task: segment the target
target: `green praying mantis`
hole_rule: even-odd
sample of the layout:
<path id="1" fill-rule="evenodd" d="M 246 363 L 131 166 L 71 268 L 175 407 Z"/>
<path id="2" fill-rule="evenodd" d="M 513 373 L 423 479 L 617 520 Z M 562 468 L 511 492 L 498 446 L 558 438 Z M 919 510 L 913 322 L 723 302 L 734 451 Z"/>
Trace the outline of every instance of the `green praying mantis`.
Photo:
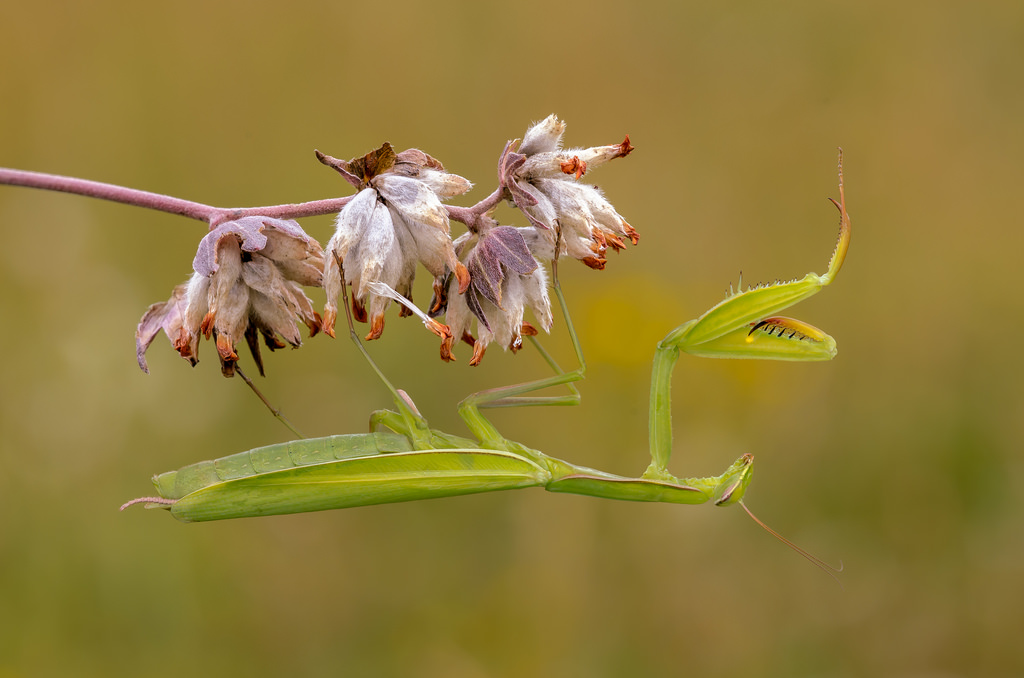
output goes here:
<path id="1" fill-rule="evenodd" d="M 159 496 L 134 499 L 121 508 L 137 504 L 168 510 L 173 517 L 188 522 L 306 512 L 534 487 L 551 491 L 620 500 L 725 506 L 740 503 L 751 480 L 753 456 L 745 453 L 718 477 L 678 478 L 667 470 L 672 444 L 670 395 L 672 374 L 680 352 L 704 357 L 807 361 L 829 360 L 837 354 L 834 338 L 804 322 L 776 314 L 813 295 L 832 282 L 842 267 L 850 243 L 851 229 L 844 197 L 841 150 L 839 160 L 839 201 L 829 198 L 841 213 L 838 240 L 824 275 L 809 273 L 801 279 L 738 289 L 698 318 L 685 323 L 668 334 L 656 347 L 650 395 L 650 465 L 640 477 L 623 477 L 567 462 L 503 437 L 482 413 L 482 409 L 539 405 L 576 405 L 581 399 L 574 383 L 585 378 L 586 363 L 557 277 L 557 255 L 552 263 L 552 284 L 563 314 L 579 367 L 564 373 L 538 343 L 533 343 L 555 374 L 546 378 L 476 393 L 459 403 L 459 413 L 475 439 L 469 439 L 431 429 L 407 393 L 395 388 L 372 360 L 349 323 L 351 338 L 391 393 L 395 408 L 372 413 L 370 432 L 291 441 L 202 462 L 153 477 Z M 567 386 L 569 395 L 537 396 L 534 392 L 554 386 Z"/>

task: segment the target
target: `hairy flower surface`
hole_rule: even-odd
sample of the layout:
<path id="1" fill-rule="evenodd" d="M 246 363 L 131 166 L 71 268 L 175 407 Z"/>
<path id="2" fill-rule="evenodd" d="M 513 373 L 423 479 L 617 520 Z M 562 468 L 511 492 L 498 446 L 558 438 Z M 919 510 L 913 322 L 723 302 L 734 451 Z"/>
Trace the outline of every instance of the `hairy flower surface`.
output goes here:
<path id="1" fill-rule="evenodd" d="M 506 349 L 517 351 L 522 344 L 522 334 L 536 334 L 536 330 L 524 320 L 524 310 L 529 307 L 543 329 L 549 332 L 552 321 L 545 271 L 529 248 L 523 234 L 534 229 L 500 226 L 489 218 L 479 234 L 467 233 L 456 241 L 457 250 L 470 273 L 470 284 L 464 294 L 456 294 L 457 281 L 452 279 L 448 292 L 445 318 L 450 330 L 449 336 L 442 338 L 441 357 L 447 361 L 453 360 L 452 349 L 455 341 L 461 339 L 472 345 L 474 350 L 470 365 L 477 365 L 482 359 L 488 345 L 496 342 Z M 438 309 L 445 303 L 435 296 L 434 308 Z M 469 331 L 475 319 L 477 326 L 477 337 Z"/>
<path id="2" fill-rule="evenodd" d="M 371 283 L 382 283 L 410 300 L 417 261 L 434 276 L 435 294 L 440 289 L 448 272 L 454 272 L 461 291 L 469 285 L 469 274 L 457 257 L 451 238 L 448 213 L 441 201 L 468 191 L 472 184 L 463 178 L 446 172 L 440 162 L 415 148 L 396 154 L 387 142 L 382 147 L 362 157 L 345 162 L 331 159 L 330 164 L 360 190 L 338 215 L 335 234 L 328 243 L 324 285 L 327 296 L 323 327 L 325 332 L 333 336 L 337 313 L 337 300 L 343 284 L 352 285 L 352 305 L 355 318 L 365 322 L 368 308 L 371 327 L 367 339 L 378 339 L 383 331 L 385 311 L 392 301 L 391 296 L 377 293 Z M 401 315 L 410 315 L 404 306 Z"/>
<path id="3" fill-rule="evenodd" d="M 514 203 L 535 227 L 545 232 L 553 250 L 556 224 L 562 229 L 564 253 L 596 269 L 603 269 L 606 263 L 605 253 L 608 247 L 618 250 L 625 249 L 625 239 L 636 245 L 640 236 L 617 212 L 597 187 L 578 181 L 585 173 L 617 157 L 625 157 L 633 150 L 628 135 L 622 143 L 581 149 L 563 149 L 561 143 L 566 123 L 551 115 L 529 128 L 516 151 L 512 151 L 512 144 L 507 145 L 499 162 L 499 178 Z"/>
<path id="4" fill-rule="evenodd" d="M 320 330 L 322 322 L 301 286 L 321 286 L 324 262 L 322 248 L 293 221 L 254 216 L 221 223 L 201 239 L 193 265 L 194 273 L 188 283 L 176 287 L 168 301 L 152 305 L 143 316 L 136 331 L 137 358 L 142 369 L 148 373 L 145 353 L 157 334 L 163 330 L 182 357 L 196 365 L 200 336 L 214 339 L 224 376 L 233 376 L 237 359 L 236 344 L 244 338 L 262 375 L 263 365 L 259 345 L 260 336 L 272 351 L 289 344 L 296 347 L 302 344 L 296 321 L 306 324 L 312 336 Z"/>

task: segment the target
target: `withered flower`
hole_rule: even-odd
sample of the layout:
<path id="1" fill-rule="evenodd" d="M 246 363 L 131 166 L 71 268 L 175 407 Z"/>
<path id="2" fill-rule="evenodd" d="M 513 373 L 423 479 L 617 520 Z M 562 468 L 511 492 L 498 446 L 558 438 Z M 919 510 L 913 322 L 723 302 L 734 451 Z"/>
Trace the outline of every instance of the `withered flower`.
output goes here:
<path id="1" fill-rule="evenodd" d="M 496 342 L 506 349 L 517 351 L 521 346 L 523 334 L 536 334 L 537 330 L 524 321 L 524 311 L 528 306 L 543 329 L 549 332 L 552 321 L 545 271 L 529 248 L 523 233 L 531 234 L 536 229 L 501 226 L 488 217 L 482 220 L 479 235 L 470 232 L 456 240 L 456 248 L 470 274 L 470 283 L 464 294 L 456 294 L 457 280 L 450 281 L 446 302 L 436 296 L 435 311 L 446 303 L 446 321 L 450 329 L 450 335 L 442 338 L 441 357 L 447 361 L 453 360 L 452 350 L 455 340 L 461 339 L 474 346 L 470 365 L 479 365 L 489 344 Z M 475 318 L 478 332 L 475 339 L 469 330 Z"/>
<path id="2" fill-rule="evenodd" d="M 197 364 L 200 335 L 214 339 L 224 376 L 233 376 L 237 358 L 236 345 L 244 336 L 261 375 L 264 371 L 258 340 L 261 334 L 268 348 L 275 350 L 289 344 L 296 347 L 302 344 L 296 321 L 306 324 L 312 337 L 320 330 L 322 321 L 301 286 L 322 286 L 323 250 L 295 221 L 253 216 L 220 223 L 201 240 L 193 264 L 194 274 L 187 283 L 176 287 L 168 301 L 152 305 L 143 316 L 136 331 L 137 358 L 141 368 L 148 373 L 145 353 L 161 328 L 184 359 Z"/>
<path id="3" fill-rule="evenodd" d="M 440 162 L 415 148 L 395 154 L 390 144 L 386 144 L 365 156 L 345 162 L 318 153 L 322 162 L 331 166 L 360 191 L 339 213 L 334 234 L 327 246 L 324 286 L 327 297 L 323 326 L 324 332 L 333 336 L 337 313 L 337 299 L 343 284 L 351 284 L 353 291 L 352 307 L 355 319 L 366 322 L 368 306 L 371 329 L 366 339 L 380 338 L 384 324 L 384 312 L 393 299 L 375 291 L 371 283 L 380 282 L 406 298 L 410 298 L 418 261 L 434 276 L 435 295 L 439 293 L 447 272 L 454 272 L 461 291 L 469 285 L 469 274 L 457 257 L 451 240 L 448 213 L 440 201 L 469 191 L 472 183 L 461 177 L 445 172 Z M 410 315 L 404 306 L 400 315 Z"/>
<path id="4" fill-rule="evenodd" d="M 585 173 L 617 157 L 624 157 L 634 150 L 627 135 L 623 143 L 582 149 L 561 149 L 565 123 L 552 115 L 530 127 L 516 151 L 512 151 L 512 144 L 507 145 L 499 162 L 499 176 L 502 186 L 508 189 L 514 203 L 535 227 L 545 233 L 553 250 L 555 239 L 554 233 L 556 221 L 562 230 L 564 253 L 596 269 L 603 269 L 606 263 L 605 252 L 609 246 L 616 250 L 625 249 L 624 239 L 636 245 L 640 236 L 617 212 L 596 186 L 578 182 Z"/>

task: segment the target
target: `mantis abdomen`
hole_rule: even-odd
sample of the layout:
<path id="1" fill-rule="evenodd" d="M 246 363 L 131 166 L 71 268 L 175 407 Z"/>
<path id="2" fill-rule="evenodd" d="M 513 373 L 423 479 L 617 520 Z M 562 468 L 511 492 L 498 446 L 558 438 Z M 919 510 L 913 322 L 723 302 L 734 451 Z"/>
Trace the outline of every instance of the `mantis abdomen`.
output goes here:
<path id="1" fill-rule="evenodd" d="M 198 490 L 218 483 L 291 468 L 375 454 L 408 451 L 412 449 L 407 437 L 393 433 L 378 432 L 374 433 L 337 435 L 314 439 L 293 441 L 262 447 L 212 460 L 199 462 L 179 469 L 154 476 L 153 480 L 161 497 L 176 500 Z"/>
<path id="2" fill-rule="evenodd" d="M 246 474 L 233 464 L 248 463 L 245 453 L 195 465 L 154 479 L 173 516 L 185 522 L 191 522 L 315 511 L 408 501 L 545 485 L 551 477 L 547 470 L 520 456 L 501 451 L 461 450 L 396 451 L 381 455 L 364 449 L 355 456 L 328 461 L 315 461 L 302 464 L 287 463 L 279 469 Z M 289 443 L 293 448 L 319 448 L 332 439 L 356 438 L 338 443 L 355 445 L 361 436 L 340 436 Z M 224 466 L 240 472 L 232 478 L 210 477 L 211 473 Z M 182 481 L 195 488 L 182 494 Z"/>

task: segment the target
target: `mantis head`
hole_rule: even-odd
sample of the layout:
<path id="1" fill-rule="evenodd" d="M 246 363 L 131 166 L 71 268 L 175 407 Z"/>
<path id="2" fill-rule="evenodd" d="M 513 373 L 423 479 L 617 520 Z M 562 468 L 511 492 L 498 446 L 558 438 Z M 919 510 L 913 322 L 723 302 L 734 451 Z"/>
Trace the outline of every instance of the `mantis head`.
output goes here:
<path id="1" fill-rule="evenodd" d="M 711 499 L 715 506 L 728 506 L 740 502 L 752 478 L 753 465 L 753 455 L 748 453 L 743 455 L 727 469 L 725 473 L 718 477 L 716 485 L 712 488 Z"/>
<path id="2" fill-rule="evenodd" d="M 681 482 L 697 487 L 708 495 L 715 506 L 730 506 L 738 503 L 752 520 L 767 532 L 830 576 L 842 589 L 842 584 L 836 575 L 843 570 L 842 563 L 836 568 L 798 546 L 762 521 L 747 507 L 743 500 L 745 492 L 752 478 L 753 462 L 753 454 L 744 454 L 721 475 L 715 478 L 697 479 L 686 479 Z"/>

